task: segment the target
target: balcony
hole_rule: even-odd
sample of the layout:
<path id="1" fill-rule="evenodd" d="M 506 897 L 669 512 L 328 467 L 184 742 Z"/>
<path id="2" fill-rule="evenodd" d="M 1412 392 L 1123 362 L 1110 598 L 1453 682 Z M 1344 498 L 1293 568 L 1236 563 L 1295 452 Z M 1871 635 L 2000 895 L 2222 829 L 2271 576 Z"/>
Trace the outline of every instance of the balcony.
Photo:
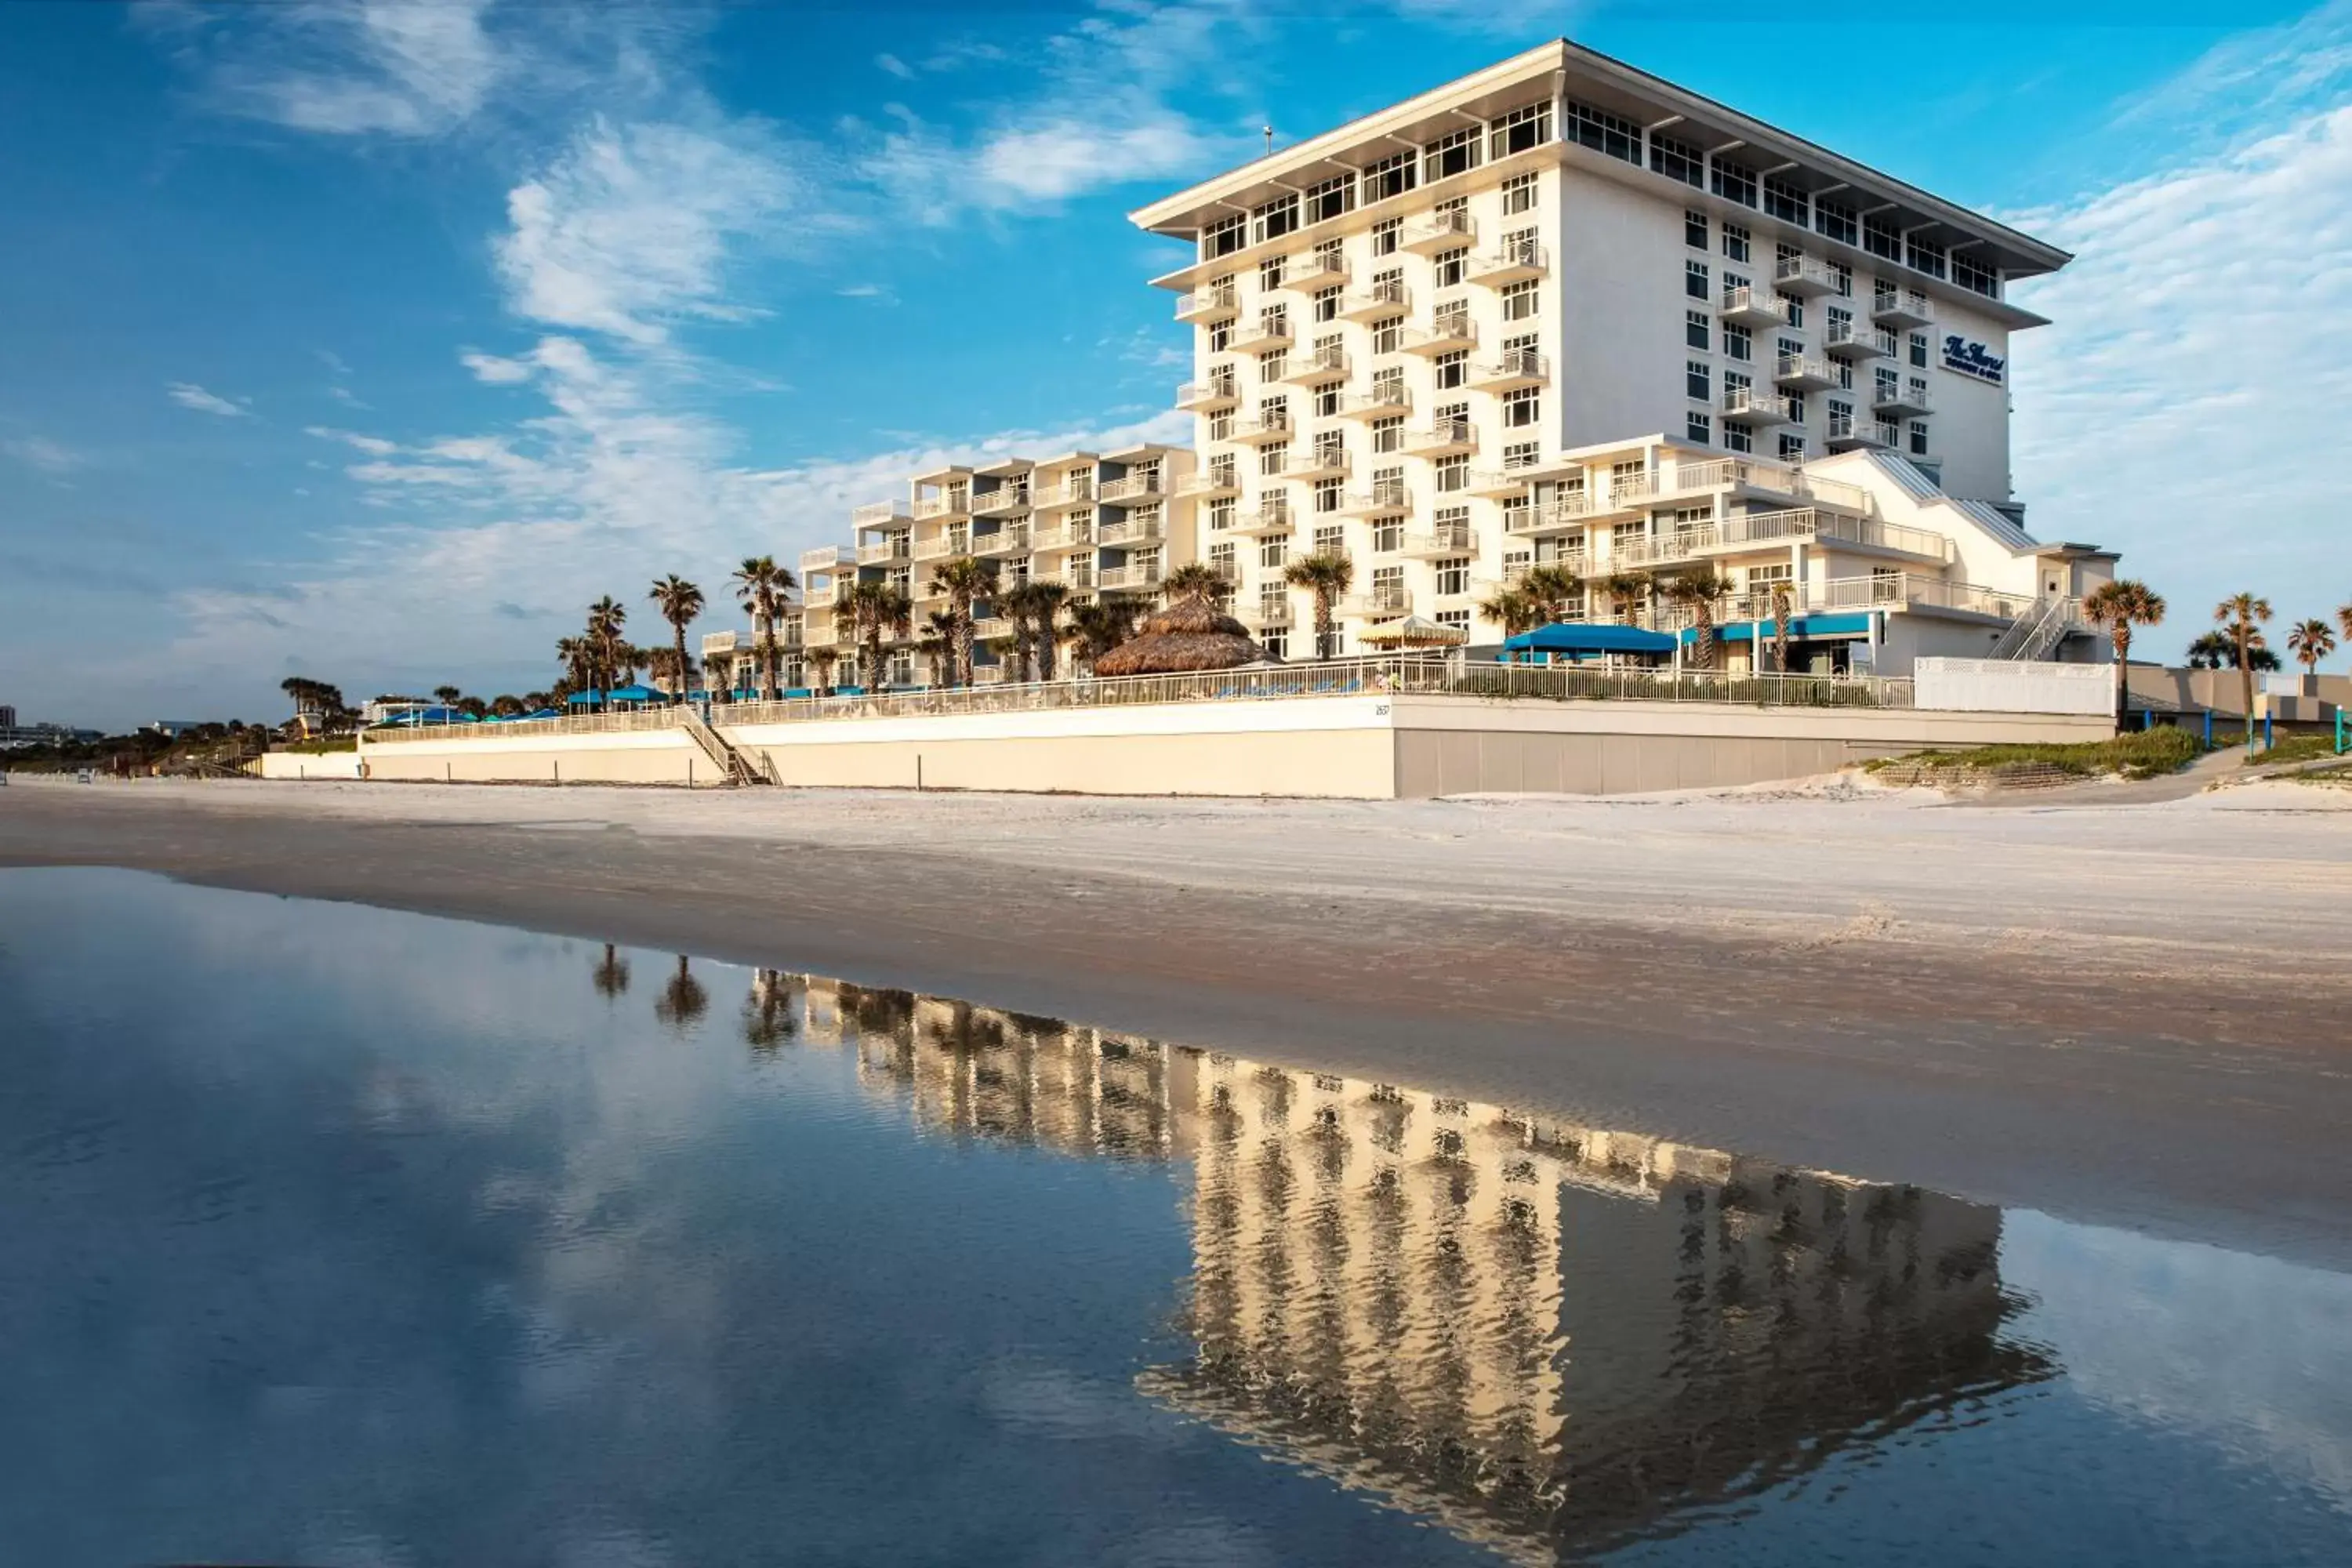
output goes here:
<path id="1" fill-rule="evenodd" d="M 1162 541 L 1168 536 L 1165 525 L 1159 518 L 1122 519 L 1104 524 L 1097 531 L 1097 543 L 1107 546 L 1129 546 Z"/>
<path id="2" fill-rule="evenodd" d="M 842 590 L 840 584 L 829 584 L 824 585 L 807 589 L 803 594 L 803 607 L 806 611 L 830 610 L 838 605 Z"/>
<path id="3" fill-rule="evenodd" d="M 1346 379 L 1349 374 L 1349 357 L 1344 348 L 1337 345 L 1327 345 L 1310 351 L 1286 363 L 1277 379 L 1284 384 L 1311 387 Z"/>
<path id="4" fill-rule="evenodd" d="M 1512 467 L 1507 465 L 1503 470 L 1471 470 L 1467 487 L 1468 493 L 1484 499 L 1505 500 L 1518 498 L 1528 494 L 1534 475 L 1528 466 Z"/>
<path id="5" fill-rule="evenodd" d="M 1337 513 L 1341 516 L 1362 517 L 1387 515 L 1409 510 L 1411 506 L 1409 492 L 1402 482 L 1382 481 L 1375 483 L 1369 490 L 1349 492 L 1344 495 Z"/>
<path id="6" fill-rule="evenodd" d="M 1720 400 L 1720 411 L 1724 418 L 1753 426 L 1775 425 L 1788 422 L 1784 399 L 1776 392 L 1749 388 L 1726 390 Z"/>
<path id="7" fill-rule="evenodd" d="M 1126 475 L 1105 482 L 1099 487 L 1099 498 L 1103 502 L 1128 504 L 1163 499 L 1167 493 L 1160 475 L 1156 471 Z"/>
<path id="8" fill-rule="evenodd" d="M 1412 394 L 1402 384 L 1376 382 L 1371 392 L 1342 397 L 1339 416 L 1351 419 L 1369 420 L 1409 415 L 1412 406 Z"/>
<path id="9" fill-rule="evenodd" d="M 1235 496 L 1240 492 L 1236 475 L 1231 468 L 1213 467 L 1182 476 L 1178 480 L 1176 493 L 1179 497 L 1198 500 L 1215 500 Z"/>
<path id="10" fill-rule="evenodd" d="M 887 565 L 910 559 L 909 541 L 903 535 L 895 535 L 881 542 L 861 545 L 856 553 L 860 565 Z"/>
<path id="11" fill-rule="evenodd" d="M 1091 523 L 1078 522 L 1032 531 L 1030 544 L 1033 552 L 1044 552 L 1076 548 L 1092 549 L 1095 543 L 1094 528 Z"/>
<path id="12" fill-rule="evenodd" d="M 1743 326 L 1770 328 L 1786 327 L 1789 318 L 1789 304 L 1769 290 L 1752 287 L 1726 289 L 1721 296 L 1720 315 L 1726 322 Z"/>
<path id="13" fill-rule="evenodd" d="M 911 559 L 919 562 L 941 561 L 971 555 L 973 552 L 970 536 L 959 531 L 918 542 L 912 547 Z"/>
<path id="14" fill-rule="evenodd" d="M 1013 623 L 996 616 L 975 618 L 971 628 L 975 644 L 983 646 L 999 637 L 1011 636 L 1013 632 Z"/>
<path id="15" fill-rule="evenodd" d="M 1284 466 L 1281 477 L 1291 479 L 1318 479 L 1344 476 L 1350 471 L 1350 459 L 1344 448 L 1333 446 L 1318 445 L 1292 454 Z"/>
<path id="16" fill-rule="evenodd" d="M 1433 318 L 1430 327 L 1423 329 L 1406 329 L 1402 335 L 1403 352 L 1430 356 L 1474 348 L 1477 341 L 1475 325 L 1466 310 L 1443 312 Z"/>
<path id="17" fill-rule="evenodd" d="M 1291 439 L 1297 433 L 1297 427 L 1285 412 L 1261 417 L 1234 419 L 1225 439 L 1243 445 L 1260 447 Z"/>
<path id="18" fill-rule="evenodd" d="M 1542 245 L 1531 238 L 1508 243 L 1498 251 L 1474 258 L 1468 267 L 1468 277 L 1475 284 L 1497 287 L 1542 276 L 1548 269 L 1548 256 Z"/>
<path id="19" fill-rule="evenodd" d="M 1032 543 L 1032 531 L 1024 526 L 1001 529 L 993 532 L 977 536 L 972 542 L 971 553 L 983 558 L 998 558 L 1029 552 Z"/>
<path id="20" fill-rule="evenodd" d="M 1932 399 L 1925 385 L 1911 385 L 1881 382 L 1871 396 L 1872 408 L 1887 418 L 1898 418 L 1927 415 L 1932 412 Z"/>
<path id="21" fill-rule="evenodd" d="M 1873 321 L 1883 326 L 1898 331 L 1931 325 L 1935 319 L 1933 303 L 1926 294 L 1916 289 L 1883 289 L 1876 291 L 1872 310 Z"/>
<path id="22" fill-rule="evenodd" d="M 1316 252 L 1290 258 L 1286 266 L 1284 280 L 1278 287 L 1283 291 L 1309 295 L 1345 282 L 1350 274 L 1345 255 L 1336 252 Z"/>
<path id="23" fill-rule="evenodd" d="M 1780 355 L 1776 362 L 1774 378 L 1776 384 L 1786 391 L 1800 392 L 1834 388 L 1840 384 L 1840 367 L 1826 359 L 1802 355 Z"/>
<path id="24" fill-rule="evenodd" d="M 1706 545 L 1714 542 L 1712 527 L 1680 528 L 1651 537 L 1633 539 L 1612 539 L 1605 564 L 1614 570 L 1644 569 L 1669 563 L 1685 561 L 1695 558 Z"/>
<path id="25" fill-rule="evenodd" d="M 1234 329 L 1229 346 L 1237 351 L 1261 356 L 1267 353 L 1288 351 L 1297 342 L 1287 315 L 1269 314 L 1261 316 L 1256 321 Z"/>
<path id="26" fill-rule="evenodd" d="M 1295 624 L 1295 614 L 1289 599 L 1286 596 L 1279 599 L 1266 599 L 1252 605 L 1237 605 L 1234 613 L 1245 626 L 1259 629 L 1289 627 Z"/>
<path id="27" fill-rule="evenodd" d="M 1033 492 L 1033 509 L 1039 512 L 1056 511 L 1076 506 L 1091 505 L 1097 497 L 1093 475 L 1073 475 L 1056 484 L 1037 487 Z"/>
<path id="28" fill-rule="evenodd" d="M 1134 592 L 1154 589 L 1162 582 L 1165 573 L 1160 562 L 1126 565 L 1103 569 L 1097 575 L 1097 587 L 1105 591 Z"/>
<path id="29" fill-rule="evenodd" d="M 1438 525 L 1427 532 L 1408 532 L 1403 535 L 1400 553 L 1412 559 L 1445 559 L 1473 554 L 1476 552 L 1476 539 L 1473 530 L 1467 522 L 1450 522 Z"/>
<path id="30" fill-rule="evenodd" d="M 1402 448 L 1408 456 L 1427 458 L 1440 458 L 1474 451 L 1477 444 L 1475 426 L 1467 419 L 1439 420 L 1427 428 L 1405 431 Z"/>
<path id="31" fill-rule="evenodd" d="M 1859 321 L 1831 323 L 1824 331 L 1823 352 L 1841 360 L 1862 361 L 1883 357 L 1891 358 L 1897 354 L 1899 345 L 1891 332 Z"/>
<path id="32" fill-rule="evenodd" d="M 911 516 L 918 521 L 970 515 L 969 493 L 959 489 L 930 496 L 918 497 L 912 504 Z"/>
<path id="33" fill-rule="evenodd" d="M 1889 421 L 1865 419 L 1851 415 L 1837 415 L 1829 419 L 1825 441 L 1826 448 L 1832 452 L 1874 449 L 1892 450 L 1900 447 L 1901 434 L 1899 426 Z"/>
<path id="34" fill-rule="evenodd" d="M 1410 290 L 1402 280 L 1384 279 L 1374 282 L 1367 291 L 1344 297 L 1339 310 L 1342 319 L 1359 322 L 1383 321 L 1406 312 L 1411 305 Z"/>
<path id="35" fill-rule="evenodd" d="M 851 519 L 854 527 L 860 529 L 886 526 L 891 523 L 910 521 L 908 514 L 900 503 L 894 500 L 864 504 L 853 510 Z"/>
<path id="36" fill-rule="evenodd" d="M 1595 520 L 1607 514 L 1608 509 L 1585 494 L 1569 494 L 1531 508 L 1506 514 L 1506 531 L 1513 536 L 1538 537 L 1583 530 Z"/>
<path id="37" fill-rule="evenodd" d="M 752 651 L 754 645 L 752 636 L 745 631 L 727 631 L 705 634 L 700 641 L 700 655 L 705 660 L 730 656 L 738 653 Z"/>
<path id="38" fill-rule="evenodd" d="M 1180 411 L 1200 414 L 1213 414 L 1231 410 L 1238 402 L 1237 383 L 1228 374 L 1203 382 L 1181 384 L 1178 389 L 1174 406 Z"/>
<path id="39" fill-rule="evenodd" d="M 1545 384 L 1549 379 L 1548 359 L 1533 349 L 1507 350 L 1495 363 L 1472 365 L 1468 382 L 1476 390 L 1497 393 Z"/>
<path id="40" fill-rule="evenodd" d="M 1246 512 L 1236 515 L 1228 531 L 1234 534 L 1251 537 L 1270 537 L 1289 534 L 1295 527 L 1295 517 L 1286 506 L 1268 506 L 1254 512 Z"/>
<path id="41" fill-rule="evenodd" d="M 1405 225 L 1402 236 L 1402 248 L 1414 254 L 1426 256 L 1460 248 L 1475 241 L 1477 227 L 1467 211 L 1456 209 L 1435 213 L 1423 219 Z"/>
<path id="42" fill-rule="evenodd" d="M 1401 584 L 1377 584 L 1366 593 L 1346 596 L 1340 600 L 1338 609 L 1342 616 L 1358 617 L 1395 616 L 1411 612 L 1412 602 L 1411 591 Z"/>
<path id="43" fill-rule="evenodd" d="M 1801 541 L 1832 541 L 1853 550 L 1904 555 L 1941 563 L 1950 558 L 1951 547 L 1947 537 L 1939 533 L 1818 509 L 1806 508 L 1745 513 L 1696 531 L 1707 536 L 1699 547 L 1705 550 L 1738 550 L 1769 547 Z"/>
<path id="44" fill-rule="evenodd" d="M 1013 515 L 1028 510 L 1030 503 L 1030 493 L 1026 485 L 1004 487 L 975 495 L 970 503 L 973 516 L 996 516 Z"/>
<path id="45" fill-rule="evenodd" d="M 1811 297 L 1838 293 L 1843 283 L 1850 285 L 1850 279 L 1843 279 L 1825 262 L 1807 257 L 1791 257 L 1777 260 L 1773 282 L 1776 290 L 1785 294 Z"/>
<path id="46" fill-rule="evenodd" d="M 1233 320 L 1238 313 L 1238 299 L 1236 290 L 1229 285 L 1220 288 L 1201 289 L 1179 297 L 1175 303 L 1175 320 L 1181 323 L 1194 325 L 1211 325 Z"/>
<path id="47" fill-rule="evenodd" d="M 813 549 L 803 552 L 799 559 L 799 571 L 802 577 L 852 569 L 857 564 L 857 552 L 848 547 L 836 544 Z"/>
<path id="48" fill-rule="evenodd" d="M 1072 561 L 1057 571 L 1033 574 L 1033 581 L 1056 583 L 1076 594 L 1092 593 L 1096 586 L 1096 574 L 1092 561 Z"/>

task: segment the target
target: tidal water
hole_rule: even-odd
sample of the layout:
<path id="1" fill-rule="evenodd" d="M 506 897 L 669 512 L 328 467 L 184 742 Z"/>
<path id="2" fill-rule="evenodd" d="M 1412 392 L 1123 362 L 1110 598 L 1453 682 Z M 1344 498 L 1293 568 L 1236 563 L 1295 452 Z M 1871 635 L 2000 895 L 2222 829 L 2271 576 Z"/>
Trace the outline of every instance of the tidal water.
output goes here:
<path id="1" fill-rule="evenodd" d="M 124 872 L 0 871 L 0 1562 L 58 1568 L 177 1563 L 378 1565 L 1678 1563 L 2352 1563 L 2352 1277 L 2018 1211 L 1591 1126 L 941 998 L 359 908 L 188 889 Z"/>

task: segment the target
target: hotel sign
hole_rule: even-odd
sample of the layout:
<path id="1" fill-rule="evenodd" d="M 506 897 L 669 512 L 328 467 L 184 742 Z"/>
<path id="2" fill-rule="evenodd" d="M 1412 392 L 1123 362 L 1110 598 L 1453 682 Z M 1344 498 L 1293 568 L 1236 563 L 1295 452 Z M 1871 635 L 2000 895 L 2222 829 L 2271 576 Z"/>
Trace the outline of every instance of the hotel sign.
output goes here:
<path id="1" fill-rule="evenodd" d="M 1959 334 L 1947 334 L 1943 341 L 1943 361 L 1946 368 L 1992 384 L 2002 384 L 2005 380 L 2006 358 L 1990 353 L 1984 342 L 1969 341 Z"/>

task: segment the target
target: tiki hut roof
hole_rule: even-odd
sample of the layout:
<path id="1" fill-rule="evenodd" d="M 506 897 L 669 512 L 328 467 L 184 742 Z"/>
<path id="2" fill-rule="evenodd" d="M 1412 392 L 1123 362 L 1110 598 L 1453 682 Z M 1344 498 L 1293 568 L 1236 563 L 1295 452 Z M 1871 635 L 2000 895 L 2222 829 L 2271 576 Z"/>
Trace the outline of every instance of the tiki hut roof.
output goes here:
<path id="1" fill-rule="evenodd" d="M 1265 661 L 1267 657 L 1239 622 L 1217 610 L 1203 595 L 1193 594 L 1148 618 L 1135 637 L 1095 660 L 1095 672 L 1102 677 L 1225 669 Z"/>

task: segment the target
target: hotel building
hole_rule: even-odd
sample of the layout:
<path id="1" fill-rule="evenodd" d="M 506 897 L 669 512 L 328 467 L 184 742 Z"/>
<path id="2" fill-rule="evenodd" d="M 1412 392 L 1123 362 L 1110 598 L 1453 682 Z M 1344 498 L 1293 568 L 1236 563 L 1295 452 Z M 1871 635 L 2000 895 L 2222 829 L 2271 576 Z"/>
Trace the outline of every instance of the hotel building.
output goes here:
<path id="1" fill-rule="evenodd" d="M 2011 491 L 2007 376 L 2011 334 L 2043 321 L 2004 298 L 2011 283 L 2063 267 L 2067 253 L 1622 63 L 1559 40 L 1149 205 L 1133 221 L 1192 247 L 1191 261 L 1157 279 L 1194 339 L 1194 372 L 1177 399 L 1196 419 L 1202 556 L 1232 573 L 1238 615 L 1294 658 L 1308 602 L 1280 582 L 1285 563 L 1305 552 L 1344 549 L 1357 567 L 1341 652 L 1379 623 L 1413 613 L 1494 643 L 1477 603 L 1529 565 L 1557 561 L 1589 577 L 1711 569 L 1735 584 L 1732 617 L 1790 581 L 1810 667 L 1906 671 L 1913 653 L 2097 658 L 2063 607 L 2113 573 L 2108 552 L 2035 542 Z M 1672 630 L 1654 588 L 1631 617 Z"/>

